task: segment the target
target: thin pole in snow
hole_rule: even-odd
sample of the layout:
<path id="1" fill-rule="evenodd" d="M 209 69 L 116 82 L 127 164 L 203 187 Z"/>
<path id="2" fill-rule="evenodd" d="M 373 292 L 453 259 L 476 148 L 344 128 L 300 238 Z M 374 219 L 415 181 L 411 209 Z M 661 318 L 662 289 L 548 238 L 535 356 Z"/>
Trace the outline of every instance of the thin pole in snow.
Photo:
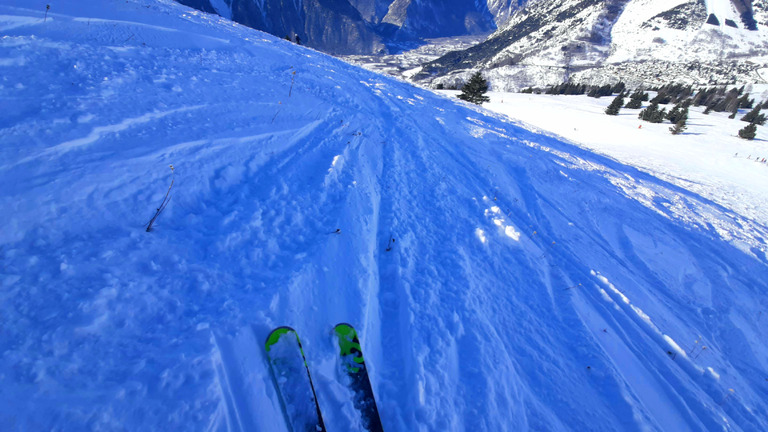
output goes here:
<path id="1" fill-rule="evenodd" d="M 386 250 L 387 252 L 392 250 L 392 246 L 394 245 L 395 241 L 394 237 L 390 236 L 390 238 L 388 242 Z"/>

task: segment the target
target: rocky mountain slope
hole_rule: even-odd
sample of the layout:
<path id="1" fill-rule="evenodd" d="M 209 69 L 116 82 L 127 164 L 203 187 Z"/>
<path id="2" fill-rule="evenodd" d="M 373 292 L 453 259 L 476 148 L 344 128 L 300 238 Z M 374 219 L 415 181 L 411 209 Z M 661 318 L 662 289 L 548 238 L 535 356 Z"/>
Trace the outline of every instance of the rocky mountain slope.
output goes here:
<path id="1" fill-rule="evenodd" d="M 277 0 L 258 2 L 251 0 L 177 0 L 181 3 L 211 13 L 215 13 L 244 25 L 282 37 L 287 36 L 294 40 L 298 36 L 300 41 L 318 49 L 338 54 L 383 51 L 385 47 L 382 40 L 370 23 L 365 20 L 360 12 L 346 0 L 308 0 L 296 2 Z"/>
<path id="2" fill-rule="evenodd" d="M 461 84 L 471 70 L 484 70 L 496 90 L 514 90 L 524 86 L 557 83 L 570 79 L 595 83 L 623 80 L 639 85 L 652 85 L 673 80 L 702 84 L 722 84 L 734 82 L 765 82 L 760 70 L 768 58 L 768 40 L 765 36 L 768 6 L 767 0 L 579 0 L 553 1 L 543 0 L 530 3 L 512 16 L 511 20 L 482 43 L 465 50 L 452 52 L 425 65 L 417 79 L 427 83 L 450 85 Z"/>
<path id="3" fill-rule="evenodd" d="M 308 46 L 334 54 L 366 54 L 396 50 L 399 43 L 426 38 L 430 38 L 488 33 L 507 21 L 515 10 L 529 0 L 484 0 L 469 2 L 458 0 L 443 1 L 433 0 L 302 0 L 294 1 L 272 0 L 176 0 L 181 3 L 211 13 L 215 13 L 242 24 L 280 36 L 298 37 Z"/>

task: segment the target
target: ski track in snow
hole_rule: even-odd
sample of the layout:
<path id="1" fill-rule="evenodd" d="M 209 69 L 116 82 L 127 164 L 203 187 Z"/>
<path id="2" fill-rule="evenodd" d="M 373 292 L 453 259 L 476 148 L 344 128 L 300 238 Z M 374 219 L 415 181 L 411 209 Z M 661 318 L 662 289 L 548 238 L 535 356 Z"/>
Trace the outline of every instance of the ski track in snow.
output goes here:
<path id="1" fill-rule="evenodd" d="M 0 203 L 5 221 L 0 232 L 0 421 L 14 430 L 81 429 L 279 431 L 287 428 L 262 346 L 273 327 L 291 324 L 300 335 L 328 430 L 361 430 L 330 333 L 335 324 L 348 321 L 357 327 L 386 431 L 531 430 L 760 430 L 768 427 L 764 334 L 768 329 L 765 258 L 738 248 L 700 225 L 711 224 L 733 233 L 738 217 L 671 183 L 496 116 L 167 1 L 108 1 L 84 7 L 75 2 L 54 5 L 47 23 L 31 19 L 41 11 L 0 5 L 0 59 L 17 59 L 1 64 L 0 102 L 16 109 L 0 111 L 0 132 L 3 136 Z M 174 178 L 170 202 L 150 234 L 143 229 Z M 746 225 L 741 240 L 764 241 L 763 227 Z"/>
<path id="2" fill-rule="evenodd" d="M 585 169 L 601 171 L 629 196 L 665 216 L 679 219 L 699 229 L 709 230 L 744 250 L 762 257 L 768 252 L 768 214 L 764 212 L 765 192 L 761 182 L 766 176 L 765 165 L 744 162 L 745 157 L 736 158 L 733 154 L 749 157 L 763 153 L 762 145 L 737 138 L 729 130 L 740 124 L 717 114 L 705 117 L 695 107 L 691 112 L 690 132 L 678 137 L 670 137 L 667 125 L 646 124 L 644 128 L 637 128 L 636 111 L 624 109 L 619 117 L 604 119 L 604 104 L 600 99 L 575 97 L 584 103 L 574 104 L 574 98 L 542 96 L 536 99 L 541 103 L 530 108 L 530 97 L 523 94 L 494 95 L 492 110 L 541 125 L 541 112 L 557 112 L 553 130 L 585 148 L 596 150 L 654 175 L 653 181 L 649 183 L 631 172 L 617 173 L 601 165 L 558 152 L 560 156 Z M 655 184 L 658 177 L 676 186 Z M 591 124 L 599 118 L 603 122 L 598 129 Z M 703 118 L 712 118 L 712 124 L 703 123 Z M 644 147 L 646 152 L 638 152 L 635 148 Z"/>

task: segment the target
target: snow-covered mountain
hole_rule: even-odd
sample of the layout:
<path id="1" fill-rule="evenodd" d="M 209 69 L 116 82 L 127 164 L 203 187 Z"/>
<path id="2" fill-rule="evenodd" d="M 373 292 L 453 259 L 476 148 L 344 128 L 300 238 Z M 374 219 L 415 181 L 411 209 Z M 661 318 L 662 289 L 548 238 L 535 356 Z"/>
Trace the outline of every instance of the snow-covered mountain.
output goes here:
<path id="1" fill-rule="evenodd" d="M 429 38 L 489 33 L 507 20 L 516 9 L 525 4 L 527 0 L 488 0 L 484 1 L 444 0 L 299 0 L 291 2 L 280 0 L 176 0 L 181 3 L 234 20 L 239 23 L 280 36 L 298 37 L 307 45 L 326 52 L 337 54 L 380 53 L 401 42 Z"/>
<path id="2" fill-rule="evenodd" d="M 768 345 L 768 226 L 747 214 L 742 214 L 698 193 L 488 111 L 350 65 L 329 56 L 167 0 L 1 0 L 0 7 L 0 423 L 2 430 L 283 431 L 287 430 L 262 344 L 272 328 L 287 324 L 299 331 L 328 431 L 362 431 L 330 332 L 337 322 L 350 322 L 358 329 L 385 431 L 768 431 Z M 766 170 L 765 165 L 727 155 L 731 171 Z M 149 233 L 144 228 L 169 190 L 170 202 Z"/>
<path id="3" fill-rule="evenodd" d="M 634 85 L 648 85 L 679 81 L 701 84 L 726 84 L 734 82 L 765 82 L 768 62 L 768 40 L 766 22 L 767 1 L 729 0 L 576 0 L 554 1 L 543 0 L 530 3 L 483 43 L 465 50 L 450 53 L 426 65 L 418 79 L 449 85 L 460 84 L 471 70 L 484 70 L 495 89 L 518 89 L 524 86 L 554 84 L 570 79 L 598 84 L 623 80 Z"/>

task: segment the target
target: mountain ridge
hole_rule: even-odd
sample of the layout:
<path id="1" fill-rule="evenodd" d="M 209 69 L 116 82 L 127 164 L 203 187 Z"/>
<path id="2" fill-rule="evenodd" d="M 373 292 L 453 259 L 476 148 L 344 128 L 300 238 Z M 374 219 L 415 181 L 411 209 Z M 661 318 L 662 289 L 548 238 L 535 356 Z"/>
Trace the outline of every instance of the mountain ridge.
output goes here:
<path id="1" fill-rule="evenodd" d="M 460 85 L 472 70 L 484 70 L 496 90 L 511 90 L 533 85 L 554 84 L 572 79 L 595 84 L 623 80 L 636 85 L 655 85 L 676 80 L 704 85 L 740 82 L 763 82 L 756 71 L 768 65 L 768 41 L 765 37 L 765 0 L 744 4 L 739 0 L 675 0 L 671 2 L 656 0 L 569 0 L 562 2 L 534 2 L 515 13 L 505 27 L 499 29 L 484 42 L 462 51 L 453 52 L 427 63 L 415 79 L 426 84 L 450 86 Z M 726 67 L 710 67 L 715 71 L 711 78 L 703 74 L 691 77 L 684 71 L 698 63 L 716 64 L 729 63 Z M 622 64 L 638 66 L 638 74 L 616 74 Z M 649 80 L 641 75 L 661 75 L 666 70 L 669 76 Z M 720 16 L 717 26 L 706 22 L 710 16 Z M 749 69 L 747 73 L 733 74 L 732 70 Z"/>
<path id="2" fill-rule="evenodd" d="M 343 54 L 382 53 L 399 49 L 400 44 L 407 43 L 412 44 L 426 38 L 477 34 L 489 32 L 508 19 L 512 12 L 525 4 L 528 0 L 492 0 L 468 2 L 457 0 L 445 1 L 425 0 L 300 0 L 295 2 L 278 0 L 175 0 L 181 3 L 209 13 L 216 13 L 226 18 L 259 30 L 268 32 L 279 37 L 288 36 L 293 39 L 297 34 L 304 44 L 328 53 Z"/>

